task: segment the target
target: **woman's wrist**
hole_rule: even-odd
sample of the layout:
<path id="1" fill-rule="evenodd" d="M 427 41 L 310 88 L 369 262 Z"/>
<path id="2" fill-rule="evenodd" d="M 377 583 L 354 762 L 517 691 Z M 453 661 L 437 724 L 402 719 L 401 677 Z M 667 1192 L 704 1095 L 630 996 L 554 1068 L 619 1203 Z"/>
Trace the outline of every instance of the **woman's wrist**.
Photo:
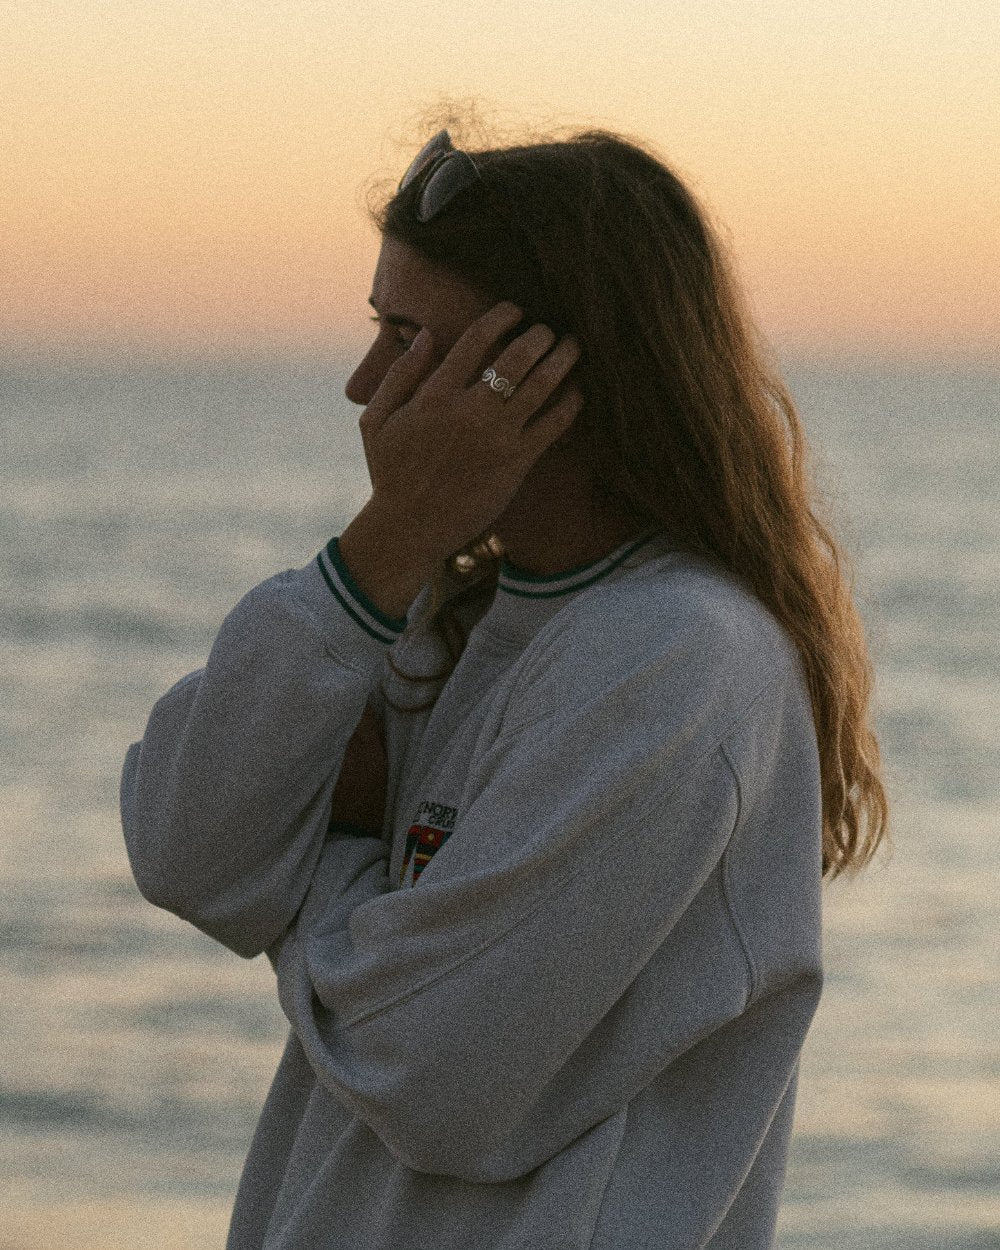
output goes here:
<path id="1" fill-rule="evenodd" d="M 340 535 L 337 542 L 339 553 L 356 584 L 373 605 L 390 618 L 403 618 L 419 592 L 434 571 L 434 559 L 415 551 L 403 525 L 378 507 L 370 500 Z"/>

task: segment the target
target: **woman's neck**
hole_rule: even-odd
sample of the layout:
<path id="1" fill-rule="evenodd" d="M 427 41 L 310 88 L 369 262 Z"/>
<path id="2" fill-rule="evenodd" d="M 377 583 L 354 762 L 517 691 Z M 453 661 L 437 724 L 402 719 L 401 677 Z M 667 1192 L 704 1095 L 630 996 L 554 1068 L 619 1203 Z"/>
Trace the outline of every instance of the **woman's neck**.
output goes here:
<path id="1" fill-rule="evenodd" d="M 549 575 L 599 560 L 648 527 L 631 515 L 601 500 L 595 490 L 591 474 L 580 456 L 570 447 L 557 444 L 547 450 L 532 468 L 514 499 L 492 528 L 503 546 L 506 560 L 526 572 Z"/>

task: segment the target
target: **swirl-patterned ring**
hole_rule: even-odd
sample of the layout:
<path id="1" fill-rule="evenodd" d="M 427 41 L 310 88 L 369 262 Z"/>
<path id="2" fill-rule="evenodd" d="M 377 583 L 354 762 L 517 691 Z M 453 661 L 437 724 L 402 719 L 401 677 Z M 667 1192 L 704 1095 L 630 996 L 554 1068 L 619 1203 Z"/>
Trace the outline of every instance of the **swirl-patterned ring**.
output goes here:
<path id="1" fill-rule="evenodd" d="M 509 400 L 517 387 L 507 379 L 498 375 L 494 367 L 488 367 L 481 376 L 481 380 L 489 386 L 491 390 L 503 395 L 504 400 Z"/>

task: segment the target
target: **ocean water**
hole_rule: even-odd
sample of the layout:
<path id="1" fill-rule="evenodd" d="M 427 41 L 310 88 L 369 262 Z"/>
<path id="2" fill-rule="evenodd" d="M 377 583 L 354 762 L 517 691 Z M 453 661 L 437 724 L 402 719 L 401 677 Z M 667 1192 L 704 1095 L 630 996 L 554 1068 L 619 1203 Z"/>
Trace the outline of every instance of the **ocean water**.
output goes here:
<path id="1" fill-rule="evenodd" d="M 304 562 L 360 508 L 368 490 L 355 413 L 341 395 L 345 373 L 336 363 L 118 367 L 33 361 L 0 369 L 0 863 L 5 881 L 0 940 L 2 1250 L 221 1247 L 240 1168 L 286 1033 L 267 960 L 244 961 L 142 899 L 130 877 L 116 812 L 121 759 L 160 692 L 203 660 L 223 615 L 245 590 L 276 570 Z M 877 715 L 893 799 L 894 846 L 859 881 L 826 887 L 824 995 L 803 1055 L 795 1130 L 780 1225 L 780 1250 L 980 1250 L 1000 1246 L 1000 1030 L 997 977 L 1000 842 L 1000 375 L 986 368 L 789 364 L 785 371 L 809 434 L 828 514 L 850 550 L 877 671 Z"/>

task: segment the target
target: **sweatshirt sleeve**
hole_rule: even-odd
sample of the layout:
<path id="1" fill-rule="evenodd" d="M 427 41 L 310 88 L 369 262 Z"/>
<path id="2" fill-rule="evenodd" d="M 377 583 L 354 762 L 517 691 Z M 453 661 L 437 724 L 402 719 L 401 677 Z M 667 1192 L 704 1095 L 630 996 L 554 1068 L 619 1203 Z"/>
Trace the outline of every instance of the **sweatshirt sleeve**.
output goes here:
<path id="1" fill-rule="evenodd" d="M 411 889 L 388 891 L 383 868 L 361 844 L 330 843 L 294 927 L 273 950 L 280 1002 L 322 1085 L 367 1124 L 401 1162 L 414 1169 L 488 1183 L 524 1175 L 626 1104 L 673 1057 L 744 1010 L 751 989 L 746 960 L 736 934 L 708 931 L 707 941 L 668 941 L 726 848 L 741 815 L 740 786 L 723 738 L 711 728 L 723 708 L 731 733 L 763 735 L 762 757 L 781 769 L 778 738 L 803 731 L 801 698 L 791 717 L 783 714 L 788 673 L 740 699 L 726 670 L 712 676 L 711 687 L 675 681 L 678 669 L 705 667 L 667 653 L 566 703 L 575 667 L 558 664 L 548 673 L 544 690 L 531 691 L 526 720 L 500 737 L 469 778 L 455 829 Z M 656 953 L 664 960 L 652 1001 L 629 991 Z M 665 1014 L 649 1029 L 650 1005 L 666 997 Z"/>
<path id="2" fill-rule="evenodd" d="M 244 957 L 259 954 L 289 926 L 302 902 L 326 838 L 331 799 L 347 747 L 369 698 L 376 693 L 383 657 L 407 623 L 381 614 L 351 579 L 334 539 L 310 566 L 274 576 L 246 594 L 224 620 L 204 668 L 181 680 L 155 703 L 142 739 L 127 752 L 121 786 L 121 814 L 127 853 L 139 889 L 149 901 L 184 918 Z M 384 860 L 389 850 L 378 838 L 344 839 L 367 844 L 368 854 Z"/>

